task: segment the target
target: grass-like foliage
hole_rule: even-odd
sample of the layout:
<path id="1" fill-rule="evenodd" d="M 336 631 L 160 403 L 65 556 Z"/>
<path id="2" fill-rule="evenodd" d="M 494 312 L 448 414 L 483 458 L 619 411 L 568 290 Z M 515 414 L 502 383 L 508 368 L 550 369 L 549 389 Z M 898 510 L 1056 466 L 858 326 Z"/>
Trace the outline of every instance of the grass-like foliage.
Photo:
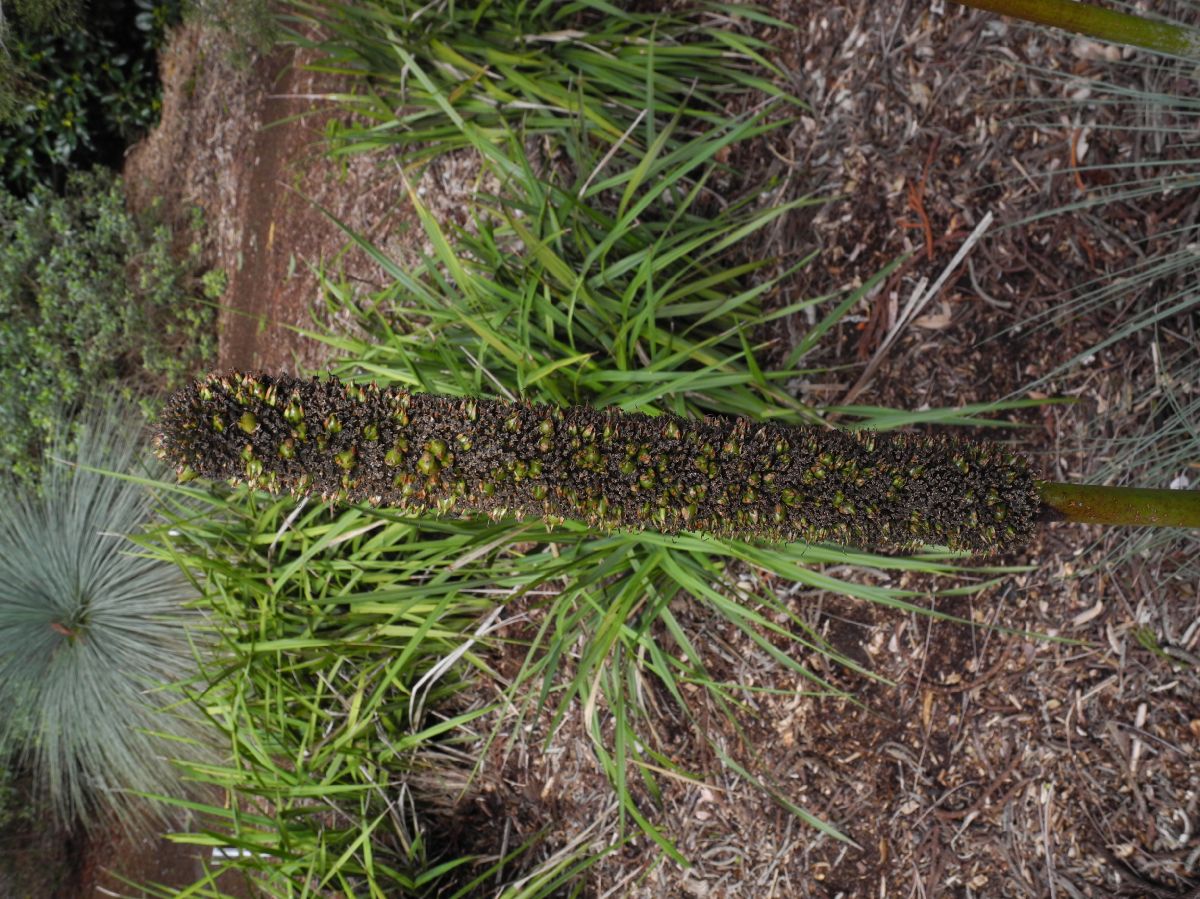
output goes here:
<path id="1" fill-rule="evenodd" d="M 103 472 L 140 475 L 145 461 L 145 445 L 136 439 L 137 413 L 115 406 L 82 418 L 76 448 L 65 460 L 47 458 L 38 491 L 7 481 L 0 487 L 0 708 L 0 759 L 31 768 L 56 817 L 65 826 L 117 823 L 133 828 L 147 821 L 151 808 L 133 792 L 180 793 L 181 782 L 169 759 L 196 753 L 199 730 L 185 714 L 164 709 L 179 700 L 165 687 L 192 676 L 194 655 L 187 626 L 200 620 L 184 606 L 196 593 L 178 566 L 145 557 L 131 539 L 153 520 L 154 502 L 143 482 Z"/>
<path id="2" fill-rule="evenodd" d="M 373 125 L 349 124 L 337 135 L 344 153 L 388 143 L 414 161 L 472 145 L 463 124 L 501 141 L 516 126 L 527 136 L 608 146 L 635 160 L 654 136 L 654 118 L 681 117 L 685 133 L 725 122 L 729 103 L 739 95 L 779 98 L 784 77 L 764 58 L 768 46 L 736 28 L 763 23 L 786 27 L 750 4 L 701 3 L 676 9 L 635 11 L 632 4 L 611 4 L 600 0 L 472 3 L 451 1 L 381 0 L 368 3 L 310 4 L 293 0 L 292 7 L 317 23 L 330 37 L 318 45 L 327 55 L 320 68 L 361 78 L 357 90 L 338 99 Z"/>
<path id="3" fill-rule="evenodd" d="M 375 896 L 474 895 L 471 884 L 491 883 L 522 846 L 515 840 L 508 858 L 481 862 L 426 837 L 430 801 L 452 808 L 469 778 L 469 762 L 455 784 L 439 778 L 425 792 L 414 788 L 429 746 L 474 741 L 474 722 L 491 709 L 486 703 L 464 708 L 458 696 L 475 674 L 497 677 L 475 645 L 504 600 L 540 589 L 563 567 L 560 559 L 541 549 L 524 553 L 509 549 L 518 541 L 545 539 L 545 528 L 515 523 L 416 522 L 385 511 L 349 508 L 334 512 L 328 506 L 242 490 L 223 495 L 180 486 L 181 516 L 158 531 L 160 553 L 202 575 L 219 642 L 195 699 L 228 741 L 229 753 L 221 762 L 189 766 L 190 777 L 228 790 L 228 800 L 214 805 L 180 803 L 204 814 L 205 831 L 176 836 L 182 841 L 245 851 L 233 864 L 252 873 L 268 895 L 328 894 Z M 552 876 L 547 890 L 523 895 L 555 895 Z"/>

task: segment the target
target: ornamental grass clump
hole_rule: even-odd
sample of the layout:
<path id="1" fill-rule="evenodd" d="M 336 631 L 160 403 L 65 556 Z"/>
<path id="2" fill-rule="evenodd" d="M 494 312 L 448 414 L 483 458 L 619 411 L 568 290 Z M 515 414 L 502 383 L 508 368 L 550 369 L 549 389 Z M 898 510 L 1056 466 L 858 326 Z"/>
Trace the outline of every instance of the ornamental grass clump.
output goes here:
<path id="1" fill-rule="evenodd" d="M 409 162 L 423 160 L 477 145 L 476 140 L 503 142 L 511 130 L 558 145 L 595 144 L 636 165 L 654 138 L 653 129 L 635 127 L 645 121 L 678 119 L 682 127 L 664 139 L 671 150 L 702 128 L 725 126 L 733 98 L 785 97 L 786 75 L 769 61 L 771 46 L 751 33 L 784 25 L 753 4 L 709 4 L 661 8 L 585 0 L 568 3 L 484 2 L 401 0 L 356 4 L 309 3 L 297 0 L 292 11 L 324 37 L 314 46 L 324 57 L 313 66 L 355 83 L 355 90 L 336 96 L 338 104 L 357 113 L 351 121 L 330 131 L 341 152 L 355 153 L 385 145 Z"/>
<path id="2" fill-rule="evenodd" d="M 81 417 L 74 452 L 61 462 L 66 439 L 51 447 L 39 477 L 39 489 L 0 479 L 0 763 L 30 772 L 58 822 L 64 826 L 109 827 L 114 821 L 131 831 L 154 822 L 154 810 L 136 794 L 183 795 L 186 791 L 170 759 L 202 756 L 203 728 L 179 710 L 170 686 L 193 677 L 199 613 L 186 607 L 196 593 L 189 578 L 172 562 L 145 557 L 131 540 L 156 516 L 153 496 L 136 476 L 142 469 L 143 442 L 131 438 L 130 425 L 139 413 L 114 407 Z"/>
<path id="3" fill-rule="evenodd" d="M 305 493 L 408 510 L 577 519 L 603 530 L 648 528 L 668 533 L 689 530 L 714 536 L 763 541 L 837 542 L 870 547 L 910 547 L 933 542 L 976 551 L 1005 550 L 1029 538 L 1040 502 L 1027 461 L 994 444 L 895 433 L 847 432 L 756 423 L 743 419 L 656 417 L 614 410 L 444 397 L 326 380 L 237 374 L 208 378 L 175 394 L 162 417 L 161 452 L 184 473 L 244 481 L 253 487 Z"/>

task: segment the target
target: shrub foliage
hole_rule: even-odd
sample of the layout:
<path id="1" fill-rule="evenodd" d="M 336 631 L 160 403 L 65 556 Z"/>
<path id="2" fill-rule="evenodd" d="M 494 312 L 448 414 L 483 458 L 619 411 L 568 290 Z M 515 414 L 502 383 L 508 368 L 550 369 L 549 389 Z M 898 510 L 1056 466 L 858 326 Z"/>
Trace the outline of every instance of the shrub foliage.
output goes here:
<path id="1" fill-rule="evenodd" d="M 198 300 L 201 289 L 196 278 L 200 249 L 194 246 L 181 262 L 174 259 L 170 230 L 138 219 L 126 211 L 119 182 L 107 174 L 74 174 L 62 198 L 41 186 L 26 200 L 0 191 L 0 467 L 30 476 L 39 438 L 53 431 L 59 413 L 75 407 L 102 383 L 125 379 L 128 390 L 137 374 L 139 387 L 173 386 L 214 354 L 213 310 Z"/>
<path id="2" fill-rule="evenodd" d="M 154 125 L 161 109 L 161 90 L 154 58 L 157 47 L 165 40 L 166 26 L 180 19 L 180 0 L 120 0 L 93 7 L 73 0 L 25 0 L 14 5 L 0 3 L 0 186 L 23 197 L 43 183 L 61 191 L 71 171 L 98 164 L 119 167 L 126 147 Z"/>

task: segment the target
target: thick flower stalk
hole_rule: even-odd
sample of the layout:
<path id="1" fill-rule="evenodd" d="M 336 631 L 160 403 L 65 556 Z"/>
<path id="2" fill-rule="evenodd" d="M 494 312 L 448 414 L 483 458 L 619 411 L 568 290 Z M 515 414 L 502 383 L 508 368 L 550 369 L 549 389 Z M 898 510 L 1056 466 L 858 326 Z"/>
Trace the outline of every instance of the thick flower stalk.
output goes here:
<path id="1" fill-rule="evenodd" d="M 956 0 L 963 5 L 990 11 L 1108 41 L 1127 44 L 1166 54 L 1191 58 L 1200 58 L 1200 31 L 1174 22 L 1147 18 L 1074 0 Z"/>
<path id="2" fill-rule="evenodd" d="M 652 529 L 668 533 L 686 530 L 717 536 L 760 541 L 834 541 L 868 548 L 909 548 L 930 543 L 977 551 L 999 551 L 1026 541 L 1033 529 L 1040 500 L 1027 461 L 996 445 L 929 436 L 840 431 L 757 423 L 742 419 L 656 417 L 613 410 L 444 397 L 322 379 L 237 373 L 197 382 L 173 395 L 160 421 L 159 453 L 183 475 L 244 482 L 253 487 L 397 507 L 404 511 L 581 520 L 600 529 Z"/>

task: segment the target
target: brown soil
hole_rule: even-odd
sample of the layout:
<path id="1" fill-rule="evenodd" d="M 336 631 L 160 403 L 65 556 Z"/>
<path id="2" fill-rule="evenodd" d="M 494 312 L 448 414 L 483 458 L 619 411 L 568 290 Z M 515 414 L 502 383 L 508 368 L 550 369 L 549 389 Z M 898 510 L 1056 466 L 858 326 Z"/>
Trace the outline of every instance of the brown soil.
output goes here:
<path id="1" fill-rule="evenodd" d="M 41 813 L 27 782 L 17 786 L 17 797 L 5 806 L 13 812 L 4 821 L 0 836 L 0 896 L 36 899 L 89 899 L 93 897 L 123 897 L 127 899 L 146 899 L 160 894 L 144 889 L 142 885 L 184 886 L 193 884 L 215 868 L 210 850 L 179 843 L 149 832 L 133 833 L 101 825 L 92 831 L 58 829 Z M 228 869 L 215 875 L 214 882 L 231 899 L 255 896 L 242 873 Z M 175 831 L 187 831 L 188 821 L 181 819 L 168 827 Z"/>
<path id="2" fill-rule="evenodd" d="M 161 63 L 164 88 L 162 123 L 128 157 L 125 174 L 131 205 L 143 208 L 161 197 L 168 217 L 182 226 L 196 207 L 203 211 L 209 260 L 228 278 L 219 321 L 219 367 L 291 371 L 320 367 L 330 354 L 326 347 L 300 332 L 325 319 L 319 272 L 330 269 L 353 287 L 383 286 L 381 269 L 360 252 L 346 252 L 349 239 L 342 226 L 370 240 L 402 264 L 412 263 L 411 214 L 399 172 L 383 172 L 373 161 L 357 156 L 335 163 L 322 152 L 321 134 L 336 123 L 321 95 L 340 88 L 337 78 L 303 69 L 308 53 L 288 46 L 235 65 L 228 51 L 228 36 L 218 30 L 188 24 L 174 35 Z"/>
<path id="3" fill-rule="evenodd" d="M 664 778 L 659 821 L 693 866 L 665 864 L 648 840 L 636 840 L 592 869 L 591 894 L 689 897 L 1194 896 L 1200 876 L 1200 672 L 1147 647 L 1146 634 L 1192 655 L 1200 642 L 1200 587 L 1192 580 L 1169 581 L 1154 559 L 1080 577 L 1087 529 L 1057 527 L 1018 560 L 1037 564 L 969 599 L 938 594 L 930 577 L 879 572 L 874 582 L 913 589 L 915 602 L 980 624 L 975 629 L 774 581 L 792 612 L 844 654 L 883 677 L 867 679 L 812 654 L 812 670 L 860 697 L 861 705 L 814 692 L 702 604 L 679 601 L 674 611 L 717 677 L 742 686 L 740 711 L 728 718 L 703 690 L 689 694 L 686 716 L 660 695 L 662 750 L 698 782 Z M 1146 225 L 1146 210 L 1123 207 L 1006 230 L 995 225 L 943 288 L 885 350 L 879 350 L 920 279 L 936 280 L 987 211 L 1004 223 L 1069 200 L 1089 184 L 1071 170 L 1072 128 L 1015 124 L 1034 86 L 1017 63 L 1095 72 L 1105 59 L 1095 45 L 1014 28 L 950 4 L 775 3 L 796 31 L 764 31 L 812 112 L 753 164 L 778 169 L 790 191 L 837 194 L 804 233 L 774 235 L 783 256 L 819 243 L 825 254 L 775 298 L 782 304 L 863 281 L 903 252 L 912 256 L 811 361 L 879 362 L 872 378 L 833 373 L 799 386 L 813 400 L 916 408 L 1001 398 L 1093 342 L 1110 323 L 1095 317 L 1049 329 L 1005 332 L 1015 322 L 1060 301 L 1075 284 L 1130 262 L 1129 235 Z M 325 77 L 299 71 L 295 54 L 281 51 L 239 72 L 224 61 L 212 34 L 185 28 L 165 62 L 164 125 L 130 157 L 128 173 L 134 203 L 162 195 L 178 217 L 193 203 L 206 210 L 213 259 L 230 274 L 221 325 L 222 367 L 319 367 L 325 351 L 293 331 L 323 309 L 313 267 L 336 260 L 349 283 L 383 284 L 383 274 L 359 253 L 342 253 L 346 237 L 312 202 L 378 242 L 405 267 L 422 249 L 396 168 L 358 156 L 335 166 L 315 146 L 330 116 L 310 96 L 336 86 Z M 494 742 L 476 795 L 443 811 L 436 832 L 469 848 L 497 848 L 549 826 L 551 848 L 608 843 L 617 817 L 612 798 L 573 708 L 547 754 L 540 751 L 546 716 L 531 712 L 530 729 Z M 1046 394 L 1071 394 L 1081 402 L 1029 412 L 1021 442 L 1055 460 L 1051 474 L 1080 477 L 1096 464 L 1080 447 L 1098 410 L 1115 418 L 1145 366 L 1145 348 L 1135 341 L 1105 350 L 1087 369 L 1044 385 Z M 776 793 L 843 830 L 850 845 L 817 833 L 720 763 L 718 748 Z M 437 214 L 448 217 L 470 181 L 433 168 Z M 1089 151 L 1103 162 L 1133 150 L 1104 136 Z M 785 347 L 812 324 L 799 316 L 778 333 Z M 748 587 L 769 579 L 760 571 L 735 572 Z M 443 775 L 423 787 L 429 797 L 446 787 Z"/>
<path id="4" fill-rule="evenodd" d="M 107 897 L 118 896 L 124 899 L 146 899 L 161 894 L 147 889 L 154 886 L 178 888 L 196 883 L 210 872 L 217 872 L 212 883 L 231 899 L 247 899 L 257 894 L 241 872 L 229 869 L 219 873 L 219 864 L 213 864 L 211 849 L 176 842 L 160 836 L 126 834 L 112 831 L 102 838 L 89 838 L 78 893 L 72 894 L 81 897 Z M 187 822 L 179 822 L 173 828 L 177 831 L 188 831 Z"/>

